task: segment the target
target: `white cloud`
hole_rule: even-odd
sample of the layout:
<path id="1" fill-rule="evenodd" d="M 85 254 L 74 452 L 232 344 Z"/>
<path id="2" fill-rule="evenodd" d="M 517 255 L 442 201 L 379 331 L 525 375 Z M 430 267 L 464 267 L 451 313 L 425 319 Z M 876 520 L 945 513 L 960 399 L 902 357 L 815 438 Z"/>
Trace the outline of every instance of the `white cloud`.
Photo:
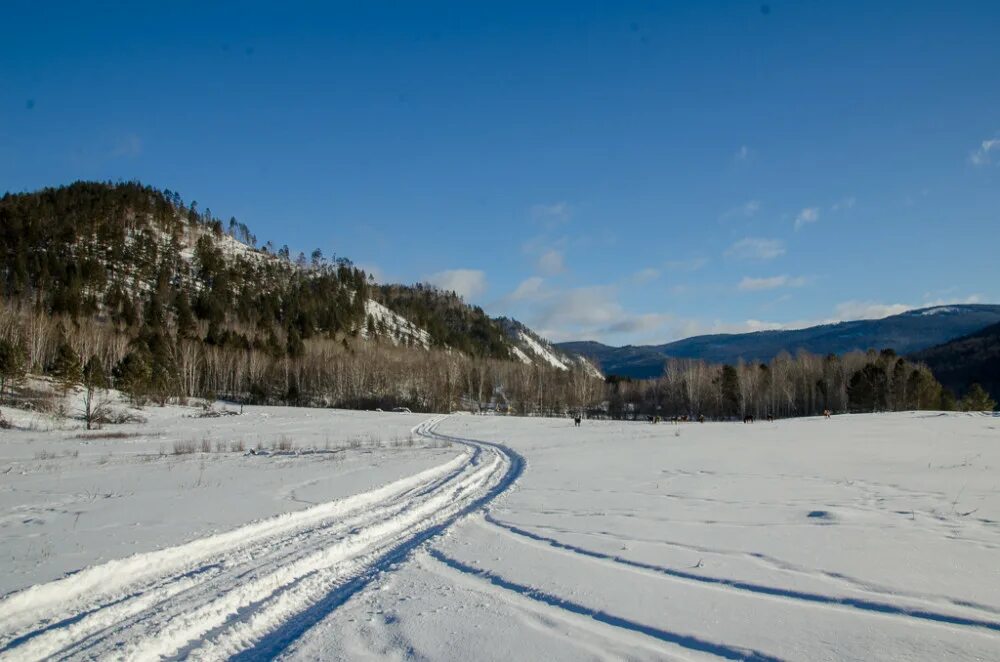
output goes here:
<path id="1" fill-rule="evenodd" d="M 992 152 L 996 151 L 1000 153 L 1000 138 L 995 138 L 982 141 L 979 147 L 970 153 L 969 158 L 970 163 L 976 166 L 983 166 L 992 163 Z"/>
<path id="2" fill-rule="evenodd" d="M 779 276 L 756 278 L 745 276 L 738 285 L 739 291 L 754 291 L 767 290 L 788 287 L 800 287 L 806 284 L 806 279 L 803 277 L 790 277 L 786 275 L 779 275 Z"/>
<path id="3" fill-rule="evenodd" d="M 835 306 L 833 319 L 815 323 L 824 323 L 860 319 L 879 319 L 911 310 L 922 308 L 938 306 L 964 304 L 974 304 L 982 301 L 982 297 L 976 293 L 965 297 L 940 297 L 932 299 L 935 293 L 927 292 L 924 297 L 924 301 L 918 304 L 902 303 L 892 303 L 888 304 L 879 302 L 852 300 L 840 303 Z M 949 288 L 946 292 L 954 290 L 956 288 Z"/>
<path id="4" fill-rule="evenodd" d="M 834 313 L 834 321 L 839 321 L 861 319 L 879 319 L 911 310 L 915 306 L 899 303 L 887 304 L 869 301 L 860 301 L 852 300 L 837 304 Z"/>
<path id="5" fill-rule="evenodd" d="M 537 263 L 537 267 L 542 274 L 549 275 L 555 275 L 563 272 L 565 268 L 564 261 L 564 257 L 561 252 L 554 249 L 550 249 L 539 256 Z"/>
<path id="6" fill-rule="evenodd" d="M 708 259 L 703 257 L 697 257 L 695 258 L 680 260 L 672 260 L 664 263 L 665 268 L 672 271 L 691 272 L 702 269 L 708 263 Z"/>
<path id="7" fill-rule="evenodd" d="M 484 292 L 487 286 L 485 273 L 480 270 L 460 269 L 442 271 L 428 276 L 425 280 L 429 283 L 445 291 L 453 291 L 467 301 L 471 300 Z"/>
<path id="8" fill-rule="evenodd" d="M 794 224 L 795 230 L 799 230 L 806 225 L 818 222 L 820 213 L 817 207 L 803 208 L 795 218 Z"/>
<path id="9" fill-rule="evenodd" d="M 674 319 L 672 315 L 666 314 L 649 313 L 645 314 L 631 315 L 619 321 L 597 330 L 599 334 L 606 335 L 647 333 L 659 330 Z"/>
<path id="10" fill-rule="evenodd" d="M 660 270 L 653 268 L 646 268 L 636 272 L 631 276 L 630 281 L 634 284 L 641 284 L 649 282 L 656 279 L 660 276 Z"/>
<path id="11" fill-rule="evenodd" d="M 580 337 L 581 333 L 594 333 L 600 328 L 614 323 L 622 319 L 625 315 L 621 305 L 614 299 L 615 289 L 611 287 L 594 286 L 573 289 L 549 293 L 542 304 L 534 312 L 533 321 L 538 328 L 542 329 L 546 337 L 557 339 L 572 337 Z"/>
<path id="12" fill-rule="evenodd" d="M 748 237 L 736 242 L 726 251 L 726 255 L 734 258 L 748 260 L 768 260 L 773 259 L 782 255 L 786 252 L 783 242 L 777 239 L 768 239 Z"/>
<path id="13" fill-rule="evenodd" d="M 746 145 L 741 145 L 734 155 L 733 157 L 735 161 L 742 162 L 748 161 L 753 155 L 753 151 Z"/>
<path id="14" fill-rule="evenodd" d="M 532 217 L 543 221 L 549 224 L 557 224 L 567 222 L 572 218 L 572 209 L 568 203 L 563 201 L 552 203 L 543 203 L 532 205 L 531 210 Z"/>
<path id="15" fill-rule="evenodd" d="M 539 297 L 542 292 L 543 279 L 537 276 L 533 276 L 522 281 L 513 292 L 512 292 L 505 298 L 510 301 L 520 301 L 533 299 Z"/>
<path id="16" fill-rule="evenodd" d="M 752 217 L 761 209 L 761 203 L 757 200 L 748 200 L 742 204 L 727 210 L 720 216 L 720 220 L 725 220 L 738 217 Z"/>

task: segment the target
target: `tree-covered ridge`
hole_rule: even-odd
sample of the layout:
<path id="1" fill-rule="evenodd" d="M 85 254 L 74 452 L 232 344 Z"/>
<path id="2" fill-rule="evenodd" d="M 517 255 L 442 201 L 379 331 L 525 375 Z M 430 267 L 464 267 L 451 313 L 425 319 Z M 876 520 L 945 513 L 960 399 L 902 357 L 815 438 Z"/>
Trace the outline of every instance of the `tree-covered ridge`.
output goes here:
<path id="1" fill-rule="evenodd" d="M 115 184 L 79 182 L 73 185 L 0 197 L 0 347 L 4 380 L 32 371 L 75 382 L 73 365 L 99 367 L 110 383 L 141 401 L 202 396 L 254 401 L 358 407 L 393 406 L 450 411 L 459 401 L 492 401 L 495 388 L 506 389 L 505 401 L 536 409 L 583 405 L 579 376 L 513 362 L 503 328 L 479 308 L 466 305 L 457 295 L 427 286 L 377 286 L 346 259 L 327 260 L 319 250 L 293 258 L 286 245 L 276 250 L 270 242 L 259 248 L 252 231 L 233 217 L 227 224 L 169 190 L 161 191 L 133 182 Z"/>
<path id="2" fill-rule="evenodd" d="M 375 289 L 372 296 L 392 310 L 398 313 L 429 333 L 436 346 L 452 348 L 471 356 L 486 357 L 500 359 L 511 359 L 509 345 L 501 326 L 477 306 L 466 305 L 454 292 L 445 292 L 426 284 L 418 284 L 412 287 L 397 285 L 384 285 Z"/>
<path id="3" fill-rule="evenodd" d="M 304 338 L 317 334 L 333 335 L 355 331 L 364 320 L 365 274 L 343 260 L 331 264 L 317 259 L 309 270 L 243 245 L 224 232 L 223 223 L 208 210 L 199 213 L 196 202 L 186 206 L 177 194 L 132 182 L 115 184 L 80 182 L 26 194 L 6 194 L 0 201 L 0 240 L 3 246 L 3 293 L 10 299 L 30 298 L 37 309 L 73 317 L 99 315 L 122 327 L 160 326 L 172 318 L 182 334 L 191 334 L 198 319 L 211 325 L 206 341 L 223 342 L 232 337 L 230 326 L 244 327 L 241 342 L 248 343 L 268 338 L 277 330 Z M 252 238 L 246 227 L 230 219 L 230 233 Z"/>
<path id="4" fill-rule="evenodd" d="M 78 182 L 71 185 L 22 194 L 5 194 L 0 201 L 0 232 L 4 296 L 13 300 L 30 298 L 39 310 L 73 317 L 99 315 L 122 327 L 139 329 L 144 323 L 157 327 L 173 319 L 181 334 L 192 334 L 199 320 L 209 325 L 203 338 L 209 343 L 266 346 L 276 350 L 276 337 L 288 336 L 286 351 L 294 353 L 300 341 L 319 334 L 335 339 L 364 330 L 369 338 L 385 330 L 365 312 L 365 299 L 373 298 L 428 332 L 435 346 L 452 348 L 472 356 L 510 358 L 501 328 L 479 308 L 467 306 L 458 296 L 423 285 L 370 287 L 365 274 L 344 258 L 328 262 L 317 248 L 308 261 L 303 253 L 293 260 L 286 245 L 276 251 L 270 243 L 257 250 L 255 237 L 245 225 L 231 218 L 227 226 L 208 209 L 199 211 L 196 201 L 186 205 L 177 192 L 158 190 L 135 182 L 117 183 Z"/>

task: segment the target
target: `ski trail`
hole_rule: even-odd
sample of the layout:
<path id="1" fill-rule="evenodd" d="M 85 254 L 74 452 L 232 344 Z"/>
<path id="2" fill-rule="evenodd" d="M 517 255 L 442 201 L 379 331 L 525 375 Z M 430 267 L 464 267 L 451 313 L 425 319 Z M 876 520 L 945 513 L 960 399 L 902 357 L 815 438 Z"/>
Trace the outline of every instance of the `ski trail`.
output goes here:
<path id="1" fill-rule="evenodd" d="M 246 652 L 277 654 L 320 617 L 363 588 L 375 575 L 408 556 L 413 549 L 507 490 L 523 471 L 524 459 L 502 445 L 441 435 L 434 428 L 446 417 L 436 416 L 414 427 L 413 434 L 459 444 L 465 449 L 457 457 L 438 466 L 365 493 L 261 521 L 174 547 L 113 561 L 11 595 L 0 601 L 0 659 L 90 658 L 145 659 L 176 655 L 194 659 L 216 659 Z"/>
<path id="2" fill-rule="evenodd" d="M 988 631 L 1000 632 L 1000 622 L 978 614 L 974 617 L 946 613 L 922 607 L 907 606 L 873 599 L 831 595 L 778 587 L 752 582 L 712 576 L 643 562 L 566 543 L 501 521 L 486 512 L 484 520 L 492 526 L 531 543 L 543 545 L 573 556 L 585 558 L 591 561 L 614 564 L 629 570 L 656 574 L 672 580 L 701 585 L 724 590 L 730 590 L 764 596 L 771 598 L 859 611 L 871 614 L 897 616 L 920 620 L 942 625 L 978 628 Z"/>
<path id="3" fill-rule="evenodd" d="M 649 625 L 625 618 L 506 578 L 492 571 L 472 566 L 453 558 L 434 548 L 428 548 L 428 555 L 453 571 L 477 578 L 497 589 L 508 591 L 543 605 L 609 625 L 624 631 L 641 634 L 659 641 L 693 651 L 710 654 L 723 659 L 757 662 L 782 662 L 780 658 L 756 650 L 733 646 Z"/>
<path id="4" fill-rule="evenodd" d="M 563 527 L 536 523 L 531 526 L 536 531 L 544 530 L 553 534 L 566 534 L 602 538 L 620 542 L 624 540 L 658 545 L 710 555 L 748 561 L 765 568 L 770 568 L 783 572 L 824 581 L 837 588 L 859 591 L 888 599 L 903 598 L 939 604 L 945 607 L 967 608 L 975 611 L 988 613 L 992 617 L 1000 616 L 1000 611 L 993 605 L 938 594 L 910 591 L 857 578 L 844 574 L 798 565 L 764 553 L 686 543 L 668 539 L 639 537 L 632 535 L 626 536 L 618 532 L 597 529 L 587 530 L 575 530 Z"/>

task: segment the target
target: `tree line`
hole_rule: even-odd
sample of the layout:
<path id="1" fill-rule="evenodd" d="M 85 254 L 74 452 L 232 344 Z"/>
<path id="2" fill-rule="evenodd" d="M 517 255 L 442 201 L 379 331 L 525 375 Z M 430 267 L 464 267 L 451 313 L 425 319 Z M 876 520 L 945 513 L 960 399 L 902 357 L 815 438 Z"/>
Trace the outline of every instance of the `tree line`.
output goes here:
<path id="1" fill-rule="evenodd" d="M 794 357 L 785 351 L 767 363 L 745 362 L 719 365 L 691 359 L 667 360 L 663 376 L 649 380 L 608 378 L 608 413 L 614 418 L 637 418 L 641 416 L 680 416 L 731 419 L 750 415 L 759 418 L 767 416 L 782 417 L 821 415 L 825 411 L 847 413 L 916 410 L 991 410 L 996 406 L 981 388 L 972 388 L 960 402 L 941 385 L 925 365 L 911 362 L 890 349 L 821 356 L 800 350 Z"/>
<path id="2" fill-rule="evenodd" d="M 159 331 L 146 326 L 133 336 L 99 320 L 48 316 L 24 305 L 0 305 L 0 395 L 28 373 L 51 376 L 61 385 L 119 389 L 136 404 L 179 402 L 194 397 L 249 403 L 372 409 L 406 407 L 419 411 L 450 411 L 491 406 L 503 412 L 556 414 L 598 406 L 603 396 L 604 382 L 578 370 L 561 370 L 548 366 L 464 354 L 453 349 L 409 347 L 386 340 L 307 338 L 295 354 L 248 346 L 210 344 L 199 340 L 199 333 L 183 336 L 171 322 Z M 199 322 L 200 331 L 207 332 L 207 322 Z M 279 346 L 288 341 L 285 337 L 276 339 Z"/>

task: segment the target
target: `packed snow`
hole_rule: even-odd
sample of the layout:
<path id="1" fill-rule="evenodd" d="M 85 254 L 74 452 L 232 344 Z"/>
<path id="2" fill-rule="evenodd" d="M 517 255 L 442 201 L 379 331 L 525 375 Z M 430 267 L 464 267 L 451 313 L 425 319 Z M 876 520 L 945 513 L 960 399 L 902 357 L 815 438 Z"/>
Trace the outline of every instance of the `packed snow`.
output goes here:
<path id="1" fill-rule="evenodd" d="M 141 412 L 149 421 L 105 428 L 122 438 L 105 438 L 5 408 L 20 429 L 0 432 L 0 553 L 7 562 L 0 593 L 0 658 L 385 659 L 537 659 L 1000 660 L 1000 417 L 922 412 L 742 423 L 666 424 L 586 421 L 577 429 L 569 419 L 421 415 L 247 406 L 240 415 L 203 418 L 196 407 L 148 407 Z M 172 448 L 190 440 L 199 450 L 174 456 Z M 244 452 L 214 449 L 240 439 Z"/>

